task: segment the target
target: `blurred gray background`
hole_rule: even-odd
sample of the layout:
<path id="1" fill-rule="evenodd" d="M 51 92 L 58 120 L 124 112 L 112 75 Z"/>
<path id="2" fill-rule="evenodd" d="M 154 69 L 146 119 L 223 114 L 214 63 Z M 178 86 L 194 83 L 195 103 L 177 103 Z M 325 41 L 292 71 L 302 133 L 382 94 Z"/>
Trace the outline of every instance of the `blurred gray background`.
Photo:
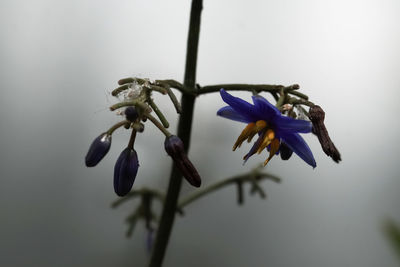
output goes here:
<path id="1" fill-rule="evenodd" d="M 199 84 L 242 83 L 300 84 L 303 92 L 325 109 L 327 126 L 335 143 L 342 153 L 343 161 L 338 165 L 324 155 L 316 138 L 310 135 L 305 137 L 313 151 L 318 166 L 314 170 L 294 155 L 287 163 L 275 157 L 265 170 L 282 177 L 282 184 L 264 183 L 269 200 L 248 196 L 243 206 L 236 205 L 236 187 L 229 187 L 187 207 L 186 216 L 177 218 L 164 266 L 398 266 L 398 261 L 382 233 L 382 223 L 389 217 L 400 223 L 399 131 L 400 39 L 400 2 L 396 0 L 260 1 L 205 0 L 201 28 L 197 76 Z M 132 239 L 126 239 L 124 217 L 136 207 L 133 201 L 113 211 L 109 204 L 116 199 L 112 186 L 113 164 L 129 139 L 129 133 L 122 130 L 116 132 L 110 154 L 95 168 L 85 168 L 84 158 L 91 141 L 120 118 L 106 108 L 117 101 L 110 94 L 118 79 L 129 76 L 183 80 L 190 1 L 134 1 L 130 0 L 112 1 L 77 0 L 63 1 L 39 0 L 1 0 L 0 5 L 0 178 L 0 266 L 145 266 L 149 256 L 145 247 L 146 233 L 142 223 L 138 224 Z M 264 160 L 266 155 L 252 158 L 243 168 L 241 159 L 249 146 L 232 153 L 231 147 L 244 125 L 216 117 L 215 112 L 224 104 L 217 93 L 200 97 L 196 103 L 190 156 L 201 174 L 204 187 L 224 177 L 245 172 Z M 136 146 L 141 166 L 134 187 L 151 186 L 166 190 L 171 163 L 163 148 L 163 136 L 151 125 L 146 123 L 146 131 L 138 136 Z M 167 97 L 155 95 L 156 100 L 169 119 L 172 132 L 176 129 L 176 115 Z M 185 183 L 181 194 L 187 194 L 196 190 Z M 249 100 L 251 93 L 234 93 Z"/>

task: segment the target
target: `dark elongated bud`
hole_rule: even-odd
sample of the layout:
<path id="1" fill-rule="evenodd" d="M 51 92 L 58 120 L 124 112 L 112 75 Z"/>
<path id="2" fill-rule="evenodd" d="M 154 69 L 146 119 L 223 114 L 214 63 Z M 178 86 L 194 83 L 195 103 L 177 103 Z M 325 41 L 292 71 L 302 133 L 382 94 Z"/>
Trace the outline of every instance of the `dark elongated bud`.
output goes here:
<path id="1" fill-rule="evenodd" d="M 92 143 L 85 158 L 85 163 L 87 167 L 92 167 L 96 166 L 107 153 L 109 151 L 111 144 L 111 139 L 112 141 L 111 135 L 110 135 L 106 133 L 103 133 L 95 139 Z"/>
<path id="2" fill-rule="evenodd" d="M 127 120 L 132 121 L 130 122 L 135 122 L 139 116 L 139 115 L 135 107 L 131 106 L 130 106 L 126 108 L 124 112 Z"/>
<path id="3" fill-rule="evenodd" d="M 124 196 L 129 193 L 132 187 L 135 180 L 139 165 L 137 154 L 134 149 L 126 148 L 121 153 L 116 162 L 114 169 L 114 187 L 115 193 L 119 196 Z"/>
<path id="4" fill-rule="evenodd" d="M 321 107 L 316 105 L 312 107 L 311 107 L 309 111 L 309 117 L 311 121 L 313 126 L 312 131 L 315 135 L 317 135 L 319 141 L 324 152 L 329 156 L 337 163 L 341 160 L 341 156 L 338 150 L 330 139 L 329 134 L 324 123 L 325 113 Z"/>
<path id="5" fill-rule="evenodd" d="M 165 149 L 169 156 L 171 156 L 181 173 L 190 184 L 198 188 L 201 184 L 201 179 L 196 169 L 188 158 L 184 150 L 184 145 L 182 141 L 179 137 L 173 135 L 166 138 L 164 144 Z"/>
<path id="6" fill-rule="evenodd" d="M 282 160 L 288 160 L 291 156 L 293 152 L 286 144 L 287 143 L 281 142 L 279 150 L 280 150 L 280 155 Z"/>

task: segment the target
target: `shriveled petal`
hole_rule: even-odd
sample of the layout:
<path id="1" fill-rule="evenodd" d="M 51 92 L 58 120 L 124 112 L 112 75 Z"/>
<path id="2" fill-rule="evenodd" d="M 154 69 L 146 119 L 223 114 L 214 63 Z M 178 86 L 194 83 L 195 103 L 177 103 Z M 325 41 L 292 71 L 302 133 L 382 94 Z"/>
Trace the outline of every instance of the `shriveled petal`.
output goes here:
<path id="1" fill-rule="evenodd" d="M 217 111 L 217 115 L 231 120 L 247 123 L 250 122 L 248 118 L 246 118 L 238 113 L 233 108 L 229 106 L 224 106 L 226 107 L 223 107 Z"/>
<path id="2" fill-rule="evenodd" d="M 290 149 L 294 151 L 297 155 L 314 168 L 316 167 L 316 163 L 312 153 L 309 147 L 302 137 L 299 134 L 295 133 L 288 133 L 280 136 Z"/>
<path id="3" fill-rule="evenodd" d="M 259 117 L 259 114 L 255 111 L 255 107 L 251 104 L 237 97 L 232 96 L 223 89 L 221 89 L 220 92 L 221 98 L 222 96 L 223 101 L 233 108 L 236 112 L 250 121 L 257 121 Z"/>
<path id="4" fill-rule="evenodd" d="M 267 101 L 264 97 L 257 95 L 253 96 L 252 97 L 253 101 L 256 109 L 259 114 L 264 120 L 271 121 L 275 118 L 273 117 L 279 116 L 280 118 L 281 114 L 280 111 L 273 105 Z"/>
<path id="5" fill-rule="evenodd" d="M 277 131 L 278 132 L 284 134 L 285 132 L 288 133 L 307 133 L 311 132 L 312 128 L 312 123 L 308 121 L 303 120 L 299 120 L 288 117 L 282 116 L 280 115 L 279 117 L 275 117 L 275 119 L 273 122 Z"/>

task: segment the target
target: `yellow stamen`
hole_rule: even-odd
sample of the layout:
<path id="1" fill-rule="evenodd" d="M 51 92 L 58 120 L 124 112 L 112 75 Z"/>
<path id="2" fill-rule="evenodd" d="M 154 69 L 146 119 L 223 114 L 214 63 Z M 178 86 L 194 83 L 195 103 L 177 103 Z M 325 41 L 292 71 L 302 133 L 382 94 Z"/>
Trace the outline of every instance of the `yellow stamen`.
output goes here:
<path id="1" fill-rule="evenodd" d="M 280 145 L 280 144 L 279 140 L 275 138 L 275 139 L 272 140 L 271 144 L 270 153 L 269 157 L 265 160 L 264 165 L 265 167 L 267 164 L 270 160 L 275 154 L 279 149 Z"/>
<path id="2" fill-rule="evenodd" d="M 248 143 L 250 143 L 252 139 L 255 135 L 256 134 L 263 129 L 267 127 L 267 125 L 266 121 L 260 120 L 259 119 L 256 123 L 256 126 L 253 131 L 248 137 L 247 140 Z"/>
<path id="3" fill-rule="evenodd" d="M 244 141 L 244 140 L 248 139 L 248 141 L 252 139 L 252 137 L 267 126 L 267 125 L 266 121 L 260 120 L 259 120 L 255 123 L 249 123 L 245 128 L 237 139 L 233 147 L 233 151 L 235 151 L 238 146 L 239 148 Z"/>
<path id="4" fill-rule="evenodd" d="M 238 146 L 240 147 L 240 146 L 243 142 L 243 141 L 247 139 L 249 135 L 253 130 L 256 126 L 256 124 L 254 123 L 249 123 L 244 129 L 240 135 L 237 139 L 233 147 L 233 151 L 235 151 Z"/>
<path id="5" fill-rule="evenodd" d="M 273 130 L 271 129 L 269 129 L 266 133 L 269 139 L 272 140 L 275 138 L 275 134 Z"/>
<path id="6" fill-rule="evenodd" d="M 275 137 L 274 131 L 270 129 L 269 128 L 265 134 L 264 133 L 264 137 L 263 141 L 259 147 L 257 151 L 258 154 L 260 154 L 271 142 Z"/>
<path id="7" fill-rule="evenodd" d="M 256 128 L 258 129 L 257 132 L 261 130 L 267 126 L 267 125 L 266 121 L 262 120 L 258 120 L 256 123 Z"/>

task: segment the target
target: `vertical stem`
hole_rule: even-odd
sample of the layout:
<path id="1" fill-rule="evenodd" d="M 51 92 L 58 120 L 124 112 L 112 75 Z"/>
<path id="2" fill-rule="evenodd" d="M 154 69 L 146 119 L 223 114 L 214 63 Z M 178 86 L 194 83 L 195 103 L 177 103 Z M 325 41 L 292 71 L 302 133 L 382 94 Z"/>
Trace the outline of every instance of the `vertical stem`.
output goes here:
<path id="1" fill-rule="evenodd" d="M 179 171 L 174 164 L 171 172 L 169 185 L 155 242 L 150 261 L 149 267 L 160 267 L 162 264 L 174 221 L 180 189 L 182 181 L 182 177 Z M 195 87 L 198 44 L 200 28 L 200 22 L 202 7 L 202 0 L 192 0 L 187 46 L 187 50 L 184 83 L 184 87 L 192 91 L 196 90 Z M 186 154 L 189 148 L 195 96 L 187 94 L 183 94 L 181 99 L 182 107 L 182 112 L 179 118 L 177 133 L 185 145 Z"/>

